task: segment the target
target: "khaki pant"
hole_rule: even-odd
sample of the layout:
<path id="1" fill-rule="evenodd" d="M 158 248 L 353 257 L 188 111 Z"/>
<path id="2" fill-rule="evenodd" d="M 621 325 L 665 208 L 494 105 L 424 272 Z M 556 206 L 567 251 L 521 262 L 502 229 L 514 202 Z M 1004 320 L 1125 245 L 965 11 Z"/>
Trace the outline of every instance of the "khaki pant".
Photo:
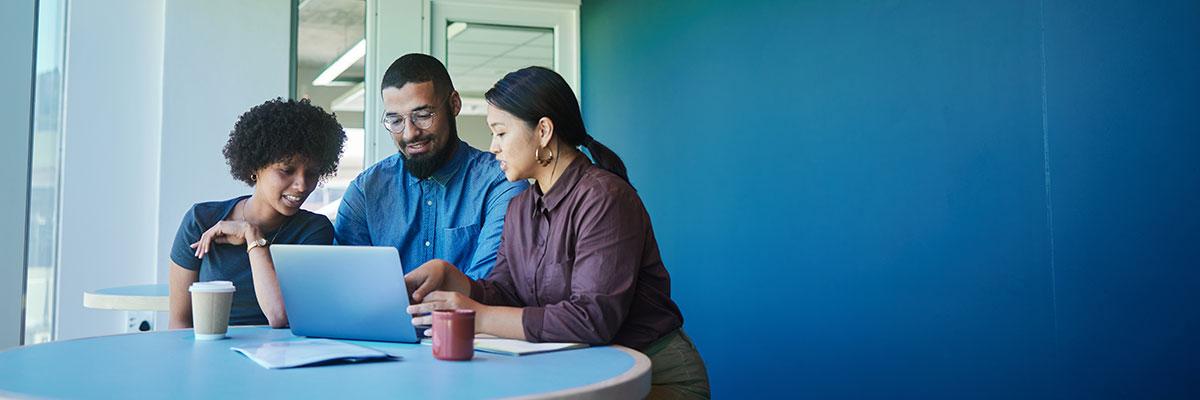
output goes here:
<path id="1" fill-rule="evenodd" d="M 706 368 L 700 354 L 688 336 L 681 329 L 667 335 L 650 345 L 645 352 L 651 362 L 652 384 L 651 390 L 647 398 L 652 399 L 707 399 L 711 397 Z"/>

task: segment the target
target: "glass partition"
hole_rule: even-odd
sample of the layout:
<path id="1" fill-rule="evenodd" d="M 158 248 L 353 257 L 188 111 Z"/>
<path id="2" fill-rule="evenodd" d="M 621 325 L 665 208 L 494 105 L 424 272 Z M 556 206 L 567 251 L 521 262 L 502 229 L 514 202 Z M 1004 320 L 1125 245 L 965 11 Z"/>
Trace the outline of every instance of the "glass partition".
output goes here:
<path id="1" fill-rule="evenodd" d="M 296 98 L 308 98 L 312 103 L 336 115 L 348 137 L 336 175 L 323 182 L 302 207 L 334 219 L 342 195 L 350 183 L 364 168 L 364 87 L 366 43 L 366 3 L 361 0 L 304 0 L 297 3 L 296 62 L 295 78 Z"/>
<path id="2" fill-rule="evenodd" d="M 455 21 L 448 21 L 445 27 L 447 68 L 464 104 L 457 121 L 460 137 L 473 147 L 486 151 L 489 147 L 491 138 L 486 122 L 486 104 L 482 95 L 507 73 L 529 66 L 539 66 L 554 69 L 554 30 L 550 28 L 540 28 Z"/>
<path id="3" fill-rule="evenodd" d="M 36 73 L 33 118 L 33 142 L 31 158 L 31 168 L 27 262 L 25 329 L 24 343 L 28 345 L 50 341 L 54 336 L 54 322 L 57 257 L 62 135 L 62 100 L 65 45 L 65 0 L 43 0 L 38 3 L 37 42 L 35 68 Z"/>

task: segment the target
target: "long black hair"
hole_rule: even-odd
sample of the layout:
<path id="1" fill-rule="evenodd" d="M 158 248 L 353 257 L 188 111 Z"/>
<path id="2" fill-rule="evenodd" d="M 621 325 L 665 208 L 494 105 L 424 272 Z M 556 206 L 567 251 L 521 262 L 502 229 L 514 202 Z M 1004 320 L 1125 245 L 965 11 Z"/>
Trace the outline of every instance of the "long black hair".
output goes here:
<path id="1" fill-rule="evenodd" d="M 531 126 L 535 126 L 541 118 L 546 117 L 553 121 L 555 133 L 562 141 L 573 147 L 584 146 L 591 155 L 595 165 L 617 175 L 629 183 L 626 167 L 621 159 L 610 149 L 592 138 L 585 129 L 578 102 L 568 84 L 558 73 L 543 67 L 531 66 L 507 74 L 485 93 L 486 100 L 492 105 L 513 115 Z"/>

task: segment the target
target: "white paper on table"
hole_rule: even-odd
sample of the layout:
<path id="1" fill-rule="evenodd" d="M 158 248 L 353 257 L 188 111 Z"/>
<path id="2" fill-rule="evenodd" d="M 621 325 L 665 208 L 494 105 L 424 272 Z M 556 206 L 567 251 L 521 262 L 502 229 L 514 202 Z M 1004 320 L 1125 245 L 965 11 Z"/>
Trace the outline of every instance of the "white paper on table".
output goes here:
<path id="1" fill-rule="evenodd" d="M 276 369 L 297 367 L 335 360 L 348 360 L 352 361 L 376 359 L 391 359 L 398 358 L 381 351 L 361 346 L 344 343 L 326 339 L 305 339 L 273 342 L 268 342 L 256 345 L 229 348 L 244 355 L 264 368 Z"/>

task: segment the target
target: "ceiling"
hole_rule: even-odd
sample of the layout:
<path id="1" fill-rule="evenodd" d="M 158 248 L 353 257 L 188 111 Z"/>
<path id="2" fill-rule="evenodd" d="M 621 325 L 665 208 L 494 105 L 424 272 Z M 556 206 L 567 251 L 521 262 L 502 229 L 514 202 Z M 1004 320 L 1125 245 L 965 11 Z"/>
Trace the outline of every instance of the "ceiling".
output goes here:
<path id="1" fill-rule="evenodd" d="M 465 96 L 480 96 L 507 73 L 526 67 L 535 65 L 554 68 L 554 39 L 553 30 L 549 28 L 532 28 L 479 24 L 456 23 L 448 30 L 447 57 L 448 69 L 457 89 Z"/>
<path id="2" fill-rule="evenodd" d="M 314 69 L 323 69 L 365 37 L 365 15 L 366 5 L 364 0 L 305 0 L 300 2 L 299 27 L 297 34 L 297 62 L 301 68 Z M 360 59 L 338 78 L 349 81 L 362 80 L 365 69 L 365 60 Z"/>
<path id="3" fill-rule="evenodd" d="M 456 87 L 466 100 L 481 100 L 482 94 L 507 73 L 531 65 L 554 68 L 554 31 L 549 28 L 534 28 L 457 22 L 447 25 L 447 67 Z M 319 71 L 324 69 L 365 37 L 365 0 L 304 0 L 300 2 L 297 59 L 300 68 Z M 350 93 L 356 90 L 361 91 L 361 86 L 346 87 L 346 92 L 335 103 L 334 108 L 349 111 L 353 109 L 361 111 L 361 94 Z M 365 57 L 356 62 L 335 80 L 350 84 L 362 82 L 365 74 Z M 468 110 L 473 114 L 482 110 Z"/>

